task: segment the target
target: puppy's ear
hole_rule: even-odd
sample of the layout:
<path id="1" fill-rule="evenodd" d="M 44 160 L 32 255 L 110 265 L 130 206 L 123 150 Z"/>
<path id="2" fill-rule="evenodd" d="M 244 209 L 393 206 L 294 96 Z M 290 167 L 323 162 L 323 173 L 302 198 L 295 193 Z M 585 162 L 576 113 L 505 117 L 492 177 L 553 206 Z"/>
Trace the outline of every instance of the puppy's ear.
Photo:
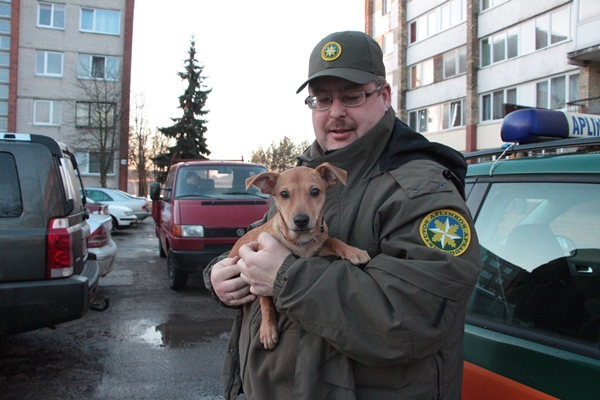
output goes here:
<path id="1" fill-rule="evenodd" d="M 272 195 L 272 191 L 275 186 L 279 173 L 273 172 L 265 172 L 260 174 L 246 179 L 246 191 L 253 185 L 260 189 L 263 194 L 268 194 Z"/>
<path id="2" fill-rule="evenodd" d="M 338 181 L 344 185 L 346 185 L 347 172 L 344 170 L 334 166 L 328 163 L 324 163 L 317 167 L 316 166 L 316 171 L 319 172 L 327 184 L 328 188 L 335 186 L 338 182 Z"/>

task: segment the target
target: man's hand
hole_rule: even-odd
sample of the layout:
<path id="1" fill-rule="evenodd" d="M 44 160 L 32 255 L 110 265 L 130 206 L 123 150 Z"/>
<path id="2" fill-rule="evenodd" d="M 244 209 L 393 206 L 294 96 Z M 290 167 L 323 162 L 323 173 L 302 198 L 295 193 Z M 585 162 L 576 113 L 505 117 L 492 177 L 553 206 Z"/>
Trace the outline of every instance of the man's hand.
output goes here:
<path id="1" fill-rule="evenodd" d="M 237 264 L 239 257 L 225 258 L 213 266 L 211 272 L 211 282 L 214 291 L 222 302 L 229 306 L 239 306 L 254 301 L 257 297 L 250 293 L 250 287 L 245 281 L 240 278 L 240 270 Z"/>
<path id="2" fill-rule="evenodd" d="M 246 244 L 239 249 L 240 259 L 237 264 L 241 273 L 240 277 L 251 286 L 250 292 L 260 296 L 273 296 L 273 286 L 277 273 L 283 262 L 292 252 L 270 235 L 264 232 L 260 234 L 257 242 Z"/>

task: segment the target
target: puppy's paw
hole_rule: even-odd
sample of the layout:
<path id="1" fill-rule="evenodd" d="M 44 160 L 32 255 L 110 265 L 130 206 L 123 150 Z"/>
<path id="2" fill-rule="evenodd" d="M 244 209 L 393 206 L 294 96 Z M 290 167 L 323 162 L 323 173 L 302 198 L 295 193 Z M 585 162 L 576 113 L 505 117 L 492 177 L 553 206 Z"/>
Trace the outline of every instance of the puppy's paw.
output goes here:
<path id="1" fill-rule="evenodd" d="M 366 251 L 358 249 L 359 248 L 352 248 L 350 249 L 349 249 L 344 253 L 343 258 L 348 260 L 355 265 L 363 264 L 367 263 L 370 259 L 370 257 Z"/>
<path id="2" fill-rule="evenodd" d="M 260 341 L 264 348 L 269 351 L 274 349 L 278 342 L 278 334 L 277 329 L 275 325 L 269 326 L 265 324 L 261 324 L 260 331 Z"/>

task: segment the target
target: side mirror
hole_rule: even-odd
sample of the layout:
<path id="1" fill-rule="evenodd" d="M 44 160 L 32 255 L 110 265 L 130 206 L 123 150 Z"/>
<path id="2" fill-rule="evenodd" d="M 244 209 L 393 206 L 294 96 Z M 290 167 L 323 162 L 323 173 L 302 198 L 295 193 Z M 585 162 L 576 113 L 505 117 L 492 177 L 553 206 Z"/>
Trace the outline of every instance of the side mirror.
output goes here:
<path id="1" fill-rule="evenodd" d="M 154 201 L 159 200 L 160 196 L 160 183 L 156 182 L 152 182 L 150 185 L 150 199 Z"/>

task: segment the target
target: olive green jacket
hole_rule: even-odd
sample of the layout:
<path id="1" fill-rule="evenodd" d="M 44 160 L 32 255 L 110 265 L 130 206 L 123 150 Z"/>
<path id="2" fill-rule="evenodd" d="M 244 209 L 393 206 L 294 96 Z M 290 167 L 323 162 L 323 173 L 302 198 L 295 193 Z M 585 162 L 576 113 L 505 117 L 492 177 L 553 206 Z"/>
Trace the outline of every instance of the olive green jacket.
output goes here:
<path id="1" fill-rule="evenodd" d="M 421 157 L 412 157 L 416 152 L 409 152 L 408 159 L 387 162 L 383 169 L 381 159 L 395 160 L 389 154 L 392 136 L 417 135 L 394 116 L 392 108 L 368 134 L 342 149 L 323 155 L 316 141 L 300 159 L 301 164 L 313 167 L 328 162 L 349 172 L 347 186 L 338 185 L 328 190 L 324 214 L 331 236 L 368 251 L 372 259 L 364 266 L 356 266 L 347 261 L 330 258 L 300 258 L 290 255 L 281 266 L 274 284 L 274 299 L 278 312 L 278 327 L 281 333 L 280 342 L 273 352 L 263 351 L 257 338 L 260 319 L 258 301 L 239 314 L 234 323 L 224 367 L 225 399 L 235 399 L 242 386 L 249 400 L 286 399 L 310 400 L 321 399 L 459 399 L 463 367 L 462 350 L 465 309 L 480 270 L 479 246 L 469 211 L 454 181 L 461 181 L 447 167 L 430 160 L 438 156 L 442 159 L 446 150 L 442 147 Z M 205 270 L 205 282 L 210 290 L 210 267 Z M 438 220 L 427 224 L 439 214 Z"/>

